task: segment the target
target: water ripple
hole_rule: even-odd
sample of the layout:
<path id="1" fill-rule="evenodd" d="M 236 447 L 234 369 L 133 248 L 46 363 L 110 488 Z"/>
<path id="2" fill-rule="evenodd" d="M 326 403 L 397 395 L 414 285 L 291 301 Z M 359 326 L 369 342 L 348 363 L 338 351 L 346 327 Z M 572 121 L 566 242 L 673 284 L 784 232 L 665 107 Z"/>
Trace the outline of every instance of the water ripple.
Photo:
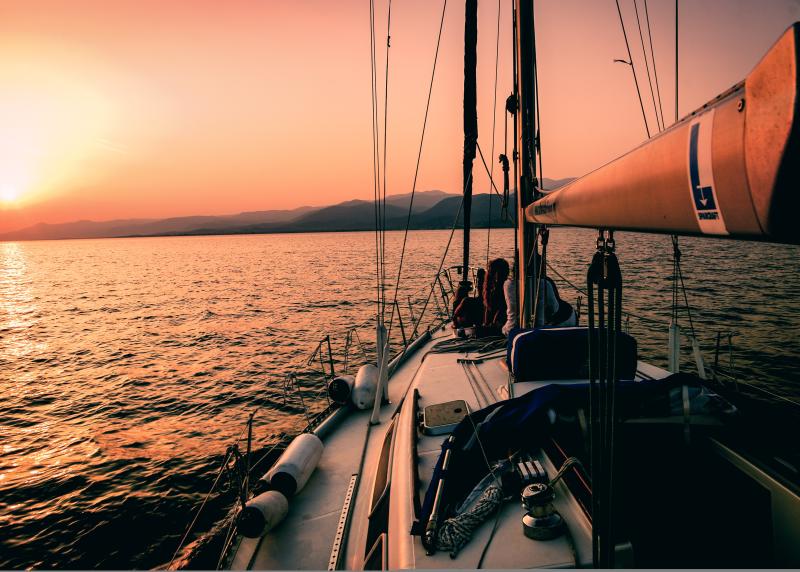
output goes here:
<path id="1" fill-rule="evenodd" d="M 301 364 L 325 332 L 341 332 L 373 315 L 375 292 L 371 233 L 334 233 L 330 234 L 94 240 L 0 244 L 0 369 L 7 381 L 0 386 L 0 568 L 150 568 L 168 562 L 196 506 L 211 484 L 227 447 L 240 433 L 249 410 L 263 403 L 254 428 L 256 452 L 263 454 L 281 434 L 303 425 L 303 403 L 319 405 L 320 375 L 312 372 L 297 379 L 303 399 L 284 396 L 284 381 L 291 366 Z M 770 245 L 682 239 L 684 272 L 696 330 L 707 359 L 712 360 L 717 331 L 738 330 L 733 338 L 735 366 L 744 377 L 785 395 L 800 396 L 800 341 L 796 335 L 800 321 L 800 249 Z M 624 306 L 629 312 L 664 323 L 657 329 L 632 317 L 630 324 L 642 356 L 664 366 L 671 295 L 671 246 L 668 238 L 620 233 L 616 241 L 626 283 Z M 418 315 L 428 291 L 419 294 L 437 266 L 448 232 L 426 231 L 410 235 L 400 299 L 405 325 L 410 324 L 406 300 L 411 295 Z M 555 229 L 551 234 L 549 260 L 576 285 L 583 285 L 595 238 L 592 232 Z M 222 520 L 236 496 L 225 488 L 212 497 L 196 532 L 209 531 Z M 493 230 L 491 256 L 512 257 L 513 233 Z M 393 264 L 398 258 L 402 235 L 389 233 L 386 258 Z M 473 231 L 479 258 L 486 243 L 486 231 Z M 562 296 L 574 303 L 578 293 L 559 283 Z M 458 238 L 452 246 L 450 263 L 460 263 Z M 333 339 L 334 349 L 342 350 L 344 336 Z M 369 346 L 372 333 L 366 328 L 361 340 Z M 727 337 L 723 337 L 723 359 L 727 362 Z M 215 555 L 204 566 L 217 564 Z M 685 312 L 680 323 L 688 328 Z"/>

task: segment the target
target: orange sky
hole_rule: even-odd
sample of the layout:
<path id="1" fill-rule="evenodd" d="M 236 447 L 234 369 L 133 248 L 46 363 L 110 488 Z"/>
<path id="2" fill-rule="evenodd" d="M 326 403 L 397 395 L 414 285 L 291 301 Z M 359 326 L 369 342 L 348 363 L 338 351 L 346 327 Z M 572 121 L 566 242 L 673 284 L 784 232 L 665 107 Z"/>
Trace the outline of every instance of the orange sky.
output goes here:
<path id="1" fill-rule="evenodd" d="M 372 196 L 368 1 L 292 0 L 4 0 L 0 5 L 0 233 L 38 222 L 223 213 L 322 204 Z M 622 153 L 646 136 L 629 68 L 611 60 L 627 56 L 613 0 L 537 0 L 544 175 L 553 178 L 579 175 Z M 681 114 L 689 111 L 744 77 L 781 32 L 800 16 L 800 4 L 789 1 L 682 0 L 681 5 Z M 388 193 L 410 192 L 441 7 L 438 0 L 396 0 L 392 7 L 392 45 L 390 53 Z M 463 1 L 449 0 L 418 188 L 457 192 L 460 188 Z M 479 30 L 479 101 L 480 143 L 488 157 L 492 143 L 492 108 L 497 1 L 481 0 Z M 673 0 L 648 0 L 665 115 L 670 123 L 673 113 Z M 499 107 L 510 90 L 510 0 L 502 0 Z M 621 0 L 643 93 L 649 97 L 632 0 Z M 384 56 L 386 0 L 377 0 L 381 68 Z M 496 154 L 502 146 L 503 115 L 498 113 Z M 487 177 L 476 173 L 476 192 L 486 192 Z"/>

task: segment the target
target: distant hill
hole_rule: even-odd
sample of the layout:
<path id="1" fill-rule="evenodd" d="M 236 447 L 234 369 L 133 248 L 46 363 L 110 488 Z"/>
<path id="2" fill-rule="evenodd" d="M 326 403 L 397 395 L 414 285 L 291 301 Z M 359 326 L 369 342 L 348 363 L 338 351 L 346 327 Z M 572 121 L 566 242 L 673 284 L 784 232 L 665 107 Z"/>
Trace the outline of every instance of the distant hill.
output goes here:
<path id="1" fill-rule="evenodd" d="M 413 213 L 422 212 L 431 208 L 443 199 L 448 197 L 457 196 L 453 194 L 448 193 L 438 190 L 432 190 L 415 193 L 413 207 Z M 392 205 L 400 207 L 407 213 L 409 201 L 411 197 L 411 192 L 405 194 L 391 195 L 386 197 L 387 205 Z"/>
<path id="2" fill-rule="evenodd" d="M 274 210 L 245 212 L 234 215 L 173 217 L 164 219 L 128 219 L 96 222 L 86 220 L 60 224 L 39 224 L 20 230 L 0 235 L 0 240 L 33 240 L 153 236 L 303 232 L 351 231 L 374 229 L 375 222 L 373 201 L 352 200 L 325 207 L 304 207 L 288 210 Z M 417 229 L 450 228 L 461 201 L 461 196 L 433 189 L 415 193 L 410 228 Z M 472 225 L 477 228 L 489 226 L 491 209 L 491 225 L 495 227 L 512 226 L 514 198 L 510 200 L 511 215 L 507 221 L 501 215 L 501 198 L 494 194 L 484 194 L 474 194 L 472 205 Z M 405 229 L 411 193 L 387 196 L 385 212 L 387 230 Z M 573 179 L 550 180 L 544 179 L 544 188 L 551 190 Z M 457 226 L 463 226 L 461 216 Z"/>
<path id="3" fill-rule="evenodd" d="M 224 229 L 254 224 L 277 223 L 285 223 L 296 219 L 316 210 L 314 207 L 305 206 L 290 210 L 276 210 L 244 212 L 235 215 L 175 217 L 153 221 L 147 221 L 134 225 L 130 224 L 114 228 L 114 236 L 147 236 L 163 234 L 183 234 L 199 228 L 216 229 Z"/>
<path id="4" fill-rule="evenodd" d="M 326 231 L 363 230 L 375 227 L 375 208 L 373 202 L 355 200 L 328 207 L 307 214 L 291 222 L 289 226 L 304 231 Z M 387 201 L 385 212 L 387 219 L 394 219 L 402 216 L 407 212 L 406 208 L 391 204 Z"/>
<path id="5" fill-rule="evenodd" d="M 343 203 L 315 211 L 288 223 L 251 225 L 224 229 L 200 228 L 185 234 L 199 235 L 226 234 L 283 233 L 374 230 L 374 206 L 372 202 L 364 201 L 348 201 Z M 415 230 L 451 228 L 461 202 L 461 197 L 456 195 L 447 195 L 432 207 L 412 214 L 410 228 Z M 504 220 L 501 210 L 502 199 L 496 195 L 480 194 L 473 196 L 472 209 L 472 221 L 475 228 L 488 227 L 490 202 L 492 226 L 496 228 L 513 226 L 513 194 L 510 200 L 511 218 Z M 407 213 L 407 202 L 405 208 L 400 208 L 390 204 L 386 204 L 386 230 L 401 230 L 406 227 Z M 457 228 L 463 227 L 463 213 L 457 221 Z"/>
<path id="6" fill-rule="evenodd" d="M 493 193 L 491 195 L 485 193 L 473 195 L 471 209 L 471 223 L 473 228 L 484 228 L 489 226 L 491 213 L 491 226 L 496 228 L 501 227 L 513 227 L 515 196 L 511 195 L 509 199 L 508 211 L 509 218 L 505 219 L 502 210 L 502 198 Z M 454 218 L 461 204 L 461 196 L 451 196 L 441 201 L 431 208 L 412 220 L 412 228 L 452 228 Z M 457 228 L 463 228 L 463 209 L 457 223 Z"/>
<path id="7" fill-rule="evenodd" d="M 187 233 L 199 228 L 222 229 L 237 227 L 250 224 L 269 223 L 286 223 L 315 209 L 306 206 L 290 210 L 274 210 L 245 212 L 234 215 L 173 217 L 164 219 L 124 219 L 98 222 L 86 220 L 57 224 L 40 223 L 20 230 L 0 235 L 0 240 L 35 240 L 118 237 L 127 236 L 147 236 L 165 234 L 178 234 Z"/>
<path id="8" fill-rule="evenodd" d="M 101 238 L 115 236 L 115 229 L 122 226 L 147 224 L 154 221 L 143 219 L 130 219 L 128 220 L 117 220 L 98 222 L 86 220 L 60 224 L 51 224 L 41 223 L 16 231 L 0 235 L 0 240 L 42 240 L 76 238 Z"/>

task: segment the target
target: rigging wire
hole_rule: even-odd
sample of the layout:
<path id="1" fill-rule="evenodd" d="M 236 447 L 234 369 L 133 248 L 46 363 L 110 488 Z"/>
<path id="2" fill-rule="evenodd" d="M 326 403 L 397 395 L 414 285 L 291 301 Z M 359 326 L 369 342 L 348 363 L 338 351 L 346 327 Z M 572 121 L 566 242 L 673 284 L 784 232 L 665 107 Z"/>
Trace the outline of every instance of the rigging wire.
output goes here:
<path id="1" fill-rule="evenodd" d="M 413 205 L 417 184 L 423 149 L 432 93 L 440 48 L 443 26 L 445 19 L 447 0 L 443 0 L 442 9 L 431 75 L 426 104 L 413 181 L 406 222 L 396 278 L 394 296 L 386 341 L 390 339 L 394 319 L 401 276 L 405 255 L 412 214 Z M 385 163 L 384 165 L 384 175 L 385 173 Z"/>
<path id="2" fill-rule="evenodd" d="M 498 0 L 497 7 L 496 51 L 495 56 L 495 69 L 494 80 L 493 103 L 492 107 L 493 113 L 491 158 L 494 158 L 495 150 L 496 118 L 497 120 L 497 96 L 499 57 L 500 23 L 501 17 L 501 0 Z M 491 188 L 494 184 L 492 176 L 494 167 L 494 162 L 493 160 L 489 175 L 490 179 L 488 220 L 486 255 L 486 264 L 488 269 L 489 264 L 492 223 L 492 203 Z"/>
<path id="3" fill-rule="evenodd" d="M 653 72 L 656 88 L 656 92 L 658 99 L 658 105 L 661 118 L 662 129 L 665 128 L 665 122 L 663 112 L 662 100 L 661 95 L 657 72 L 656 58 L 655 58 L 648 7 L 648 1 L 644 0 L 645 17 L 650 48 L 651 58 L 653 66 Z"/>
<path id="4" fill-rule="evenodd" d="M 378 121 L 377 71 L 376 60 L 375 19 L 374 0 L 370 0 L 370 41 L 371 63 L 372 132 L 373 142 L 373 188 L 374 210 L 376 269 L 376 290 L 377 308 L 376 317 L 380 320 L 382 316 L 381 295 L 381 268 L 382 264 L 381 255 L 380 208 L 379 204 L 381 180 L 380 173 L 380 139 Z"/>
<path id="5" fill-rule="evenodd" d="M 659 132 L 663 130 L 663 126 L 659 118 L 659 111 L 657 106 L 656 95 L 654 91 L 653 84 L 650 72 L 650 67 L 648 61 L 647 51 L 645 46 L 642 27 L 638 9 L 638 0 L 633 0 L 633 2 L 636 19 L 646 70 L 647 77 L 657 126 Z"/>
<path id="6" fill-rule="evenodd" d="M 494 190 L 495 194 L 502 198 L 502 194 L 497 187 L 493 180 L 492 174 L 490 169 L 485 159 L 479 144 L 476 141 L 476 147 L 478 151 L 479 156 L 481 160 L 490 182 L 490 190 Z"/>
<path id="7" fill-rule="evenodd" d="M 173 564 L 195 524 L 196 524 L 203 509 L 206 505 L 211 495 L 215 489 L 224 471 L 227 466 L 232 454 L 232 450 L 229 450 L 225 459 L 220 468 L 210 489 L 203 499 L 193 519 L 185 531 L 173 555 L 169 565 L 167 568 L 171 569 Z"/>
<path id="8" fill-rule="evenodd" d="M 635 70 L 635 66 L 632 57 L 623 18 L 622 15 L 619 0 L 615 0 L 620 22 L 628 55 L 628 59 L 627 63 L 629 64 L 632 71 L 638 97 L 648 139 L 651 137 L 650 129 L 649 126 L 644 108 L 643 102 Z"/>
<path id="9" fill-rule="evenodd" d="M 677 123 L 679 118 L 678 95 L 678 80 L 679 46 L 678 41 L 679 37 L 678 32 L 678 25 L 679 21 L 678 14 L 678 0 L 675 0 L 675 122 Z"/>
<path id="10" fill-rule="evenodd" d="M 392 42 L 392 0 L 389 1 L 386 18 L 386 66 L 384 74 L 383 97 L 383 187 L 381 191 L 382 195 L 379 200 L 379 206 L 381 225 L 381 324 L 383 322 L 386 311 L 386 172 L 388 168 L 387 156 L 389 128 L 389 54 Z"/>
<path id="11" fill-rule="evenodd" d="M 688 297 L 683 277 L 681 265 L 681 251 L 678 245 L 678 235 L 672 235 L 673 255 L 673 308 L 672 310 L 673 318 L 677 323 L 678 299 L 678 283 L 680 283 L 680 288 L 682 292 L 692 335 L 694 337 L 696 337 L 695 330 L 692 318 L 691 308 L 688 301 Z"/>
<path id="12" fill-rule="evenodd" d="M 458 210 L 455 216 L 449 237 L 437 271 L 436 276 L 440 274 L 444 265 L 458 222 L 462 212 L 464 201 L 463 194 L 460 202 Z M 431 285 L 428 295 L 409 339 L 414 339 L 431 298 L 437 282 L 434 280 Z M 471 178 L 471 174 L 466 183 L 465 181 L 465 186 Z"/>
<path id="13" fill-rule="evenodd" d="M 567 285 L 580 294 L 588 297 L 588 294 L 586 290 L 578 286 L 573 282 L 567 278 L 556 268 L 548 261 L 546 264 L 547 269 L 552 272 Z M 638 319 L 644 322 L 647 322 L 655 324 L 663 325 L 663 321 L 627 311 L 623 311 L 624 315 Z"/>
<path id="14" fill-rule="evenodd" d="M 383 165 L 383 181 L 381 211 L 381 226 L 382 242 L 381 246 L 382 268 L 382 297 L 381 318 L 385 316 L 386 307 L 385 296 L 386 274 L 385 254 L 386 242 L 386 187 L 387 159 L 388 114 L 388 97 L 390 44 L 391 38 L 390 34 L 391 28 L 391 14 L 392 0 L 388 0 L 387 27 L 386 55 L 385 72 L 384 99 Z"/>
<path id="15" fill-rule="evenodd" d="M 541 146 L 541 135 L 540 131 L 541 125 L 539 95 L 538 72 L 538 64 L 536 46 L 535 11 L 534 9 L 531 17 L 535 19 L 532 37 L 532 42 L 533 54 L 532 54 L 535 107 L 535 148 L 536 154 L 535 158 L 538 159 L 538 168 L 539 166 L 538 176 L 539 188 L 541 189 L 543 185 L 543 172 Z M 536 175 L 535 171 L 531 174 Z"/>

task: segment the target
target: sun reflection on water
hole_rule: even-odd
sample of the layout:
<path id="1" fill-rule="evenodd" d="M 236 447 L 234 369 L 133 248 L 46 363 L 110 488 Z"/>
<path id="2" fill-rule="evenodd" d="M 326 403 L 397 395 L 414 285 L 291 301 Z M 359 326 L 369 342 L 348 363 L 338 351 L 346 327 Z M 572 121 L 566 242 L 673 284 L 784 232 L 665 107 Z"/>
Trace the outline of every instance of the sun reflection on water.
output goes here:
<path id="1" fill-rule="evenodd" d="M 8 359 L 17 359 L 27 357 L 36 352 L 44 352 L 48 348 L 46 343 L 32 341 L 28 332 L 37 325 L 39 317 L 39 308 L 31 288 L 32 279 L 28 270 L 28 263 L 24 246 L 19 243 L 8 242 L 0 244 L 0 335 L 0 366 Z M 34 379 L 32 372 L 18 372 L 14 380 L 20 390 L 24 390 L 24 385 Z"/>

